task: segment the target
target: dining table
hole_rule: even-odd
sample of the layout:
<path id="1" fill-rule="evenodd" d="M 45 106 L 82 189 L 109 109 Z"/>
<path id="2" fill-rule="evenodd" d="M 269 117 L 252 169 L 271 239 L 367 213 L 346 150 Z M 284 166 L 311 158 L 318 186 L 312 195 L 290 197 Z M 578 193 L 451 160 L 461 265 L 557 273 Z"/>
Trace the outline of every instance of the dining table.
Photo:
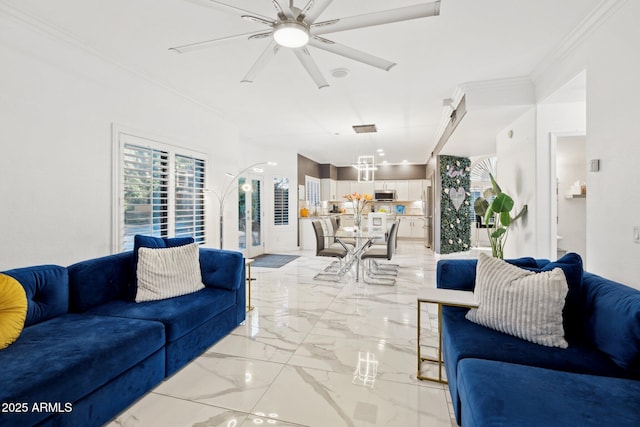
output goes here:
<path id="1" fill-rule="evenodd" d="M 343 275 L 355 262 L 356 268 L 356 282 L 359 282 L 360 274 L 361 256 L 365 250 L 377 241 L 386 241 L 387 232 L 381 231 L 370 231 L 365 227 L 361 228 L 353 227 L 341 227 L 332 235 L 326 236 L 334 239 L 338 243 L 347 251 L 350 257 L 350 261 L 345 264 L 345 271 L 341 272 Z M 355 245 L 350 244 L 353 241 Z"/>

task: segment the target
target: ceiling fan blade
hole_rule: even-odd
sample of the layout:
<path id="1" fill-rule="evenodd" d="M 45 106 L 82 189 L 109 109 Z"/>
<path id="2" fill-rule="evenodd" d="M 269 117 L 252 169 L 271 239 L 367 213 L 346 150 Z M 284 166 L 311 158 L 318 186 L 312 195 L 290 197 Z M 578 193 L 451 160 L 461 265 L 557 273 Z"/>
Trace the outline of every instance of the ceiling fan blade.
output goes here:
<path id="1" fill-rule="evenodd" d="M 317 35 L 373 26 L 386 24 L 439 15 L 440 7 L 440 0 L 436 2 L 416 5 L 383 11 L 343 18 L 333 21 L 321 22 L 311 25 L 310 31 L 312 35 Z"/>
<path id="2" fill-rule="evenodd" d="M 277 12 L 279 17 L 281 17 L 281 19 L 287 19 L 294 20 L 297 18 L 296 17 L 290 6 L 287 4 L 283 7 L 279 2 L 278 0 L 272 0 L 272 3 Z"/>
<path id="3" fill-rule="evenodd" d="M 245 38 L 253 38 L 257 35 L 263 34 L 264 30 L 252 32 L 229 36 L 220 38 L 197 42 L 179 46 L 169 48 L 169 50 L 173 51 L 180 54 L 209 48 L 217 44 L 228 42 L 238 39 Z"/>
<path id="4" fill-rule="evenodd" d="M 319 89 L 330 86 L 327 81 L 326 81 L 314 60 L 307 49 L 305 47 L 297 49 L 292 49 L 294 53 L 306 70 Z"/>
<path id="5" fill-rule="evenodd" d="M 270 44 L 266 48 L 241 81 L 242 82 L 252 83 L 254 79 L 269 61 L 279 52 L 279 46 L 273 39 Z"/>
<path id="6" fill-rule="evenodd" d="M 272 21 L 272 19 L 253 12 L 251 11 L 234 6 L 228 4 L 217 0 L 187 0 L 189 2 L 204 6 L 213 8 L 237 15 L 251 15 L 262 19 L 268 21 Z"/>
<path id="7" fill-rule="evenodd" d="M 316 36 L 316 37 L 311 38 L 308 44 L 317 48 L 369 65 L 387 71 L 397 64 L 396 63 L 380 58 L 359 50 Z"/>
<path id="8" fill-rule="evenodd" d="M 324 11 L 334 0 L 309 0 L 309 1 L 302 11 L 301 14 L 304 20 L 308 23 L 313 23 Z"/>
<path id="9" fill-rule="evenodd" d="M 249 40 L 254 40 L 266 38 L 272 36 L 273 32 L 274 31 L 267 31 L 269 32 L 264 32 L 251 35 L 249 38 Z"/>
<path id="10" fill-rule="evenodd" d="M 272 20 L 266 20 L 260 17 L 255 16 L 251 15 L 242 15 L 241 17 L 246 20 L 250 21 L 269 26 L 273 26 L 276 22 Z"/>

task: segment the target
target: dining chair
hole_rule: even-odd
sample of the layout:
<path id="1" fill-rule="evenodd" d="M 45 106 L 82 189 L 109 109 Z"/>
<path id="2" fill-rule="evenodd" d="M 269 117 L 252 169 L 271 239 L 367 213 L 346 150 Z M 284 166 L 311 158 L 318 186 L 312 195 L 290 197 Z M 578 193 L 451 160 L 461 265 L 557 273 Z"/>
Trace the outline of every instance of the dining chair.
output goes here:
<path id="1" fill-rule="evenodd" d="M 394 222 L 391 227 L 387 241 L 386 247 L 376 245 L 372 245 L 366 249 L 361 255 L 361 260 L 367 260 L 363 265 L 363 282 L 371 284 L 378 284 L 393 285 L 396 278 L 388 276 L 395 276 L 398 270 L 385 269 L 381 269 L 379 265 L 377 269 L 373 266 L 373 262 L 377 259 L 384 259 L 391 260 L 395 251 L 396 240 L 397 238 L 398 223 Z M 368 281 L 367 278 L 374 279 Z M 367 267 L 365 272 L 365 263 Z"/>
<path id="2" fill-rule="evenodd" d="M 333 216 L 330 217 L 330 222 L 332 227 L 334 236 L 338 233 L 337 232 L 339 228 L 338 221 L 337 217 Z M 353 247 L 357 246 L 356 245 L 356 241 L 352 238 L 347 238 L 346 237 L 339 239 L 345 244 L 350 245 Z M 336 238 L 334 237 L 334 243 L 335 243 L 339 244 Z"/>
<path id="3" fill-rule="evenodd" d="M 335 262 L 330 265 L 322 272 L 317 274 L 313 279 L 328 279 L 338 279 L 344 273 L 343 262 L 345 258 L 349 253 L 347 249 L 338 244 L 333 244 L 327 247 L 322 225 L 319 220 L 312 220 L 312 224 L 316 239 L 316 256 L 320 256 L 338 258 L 336 266 Z"/>

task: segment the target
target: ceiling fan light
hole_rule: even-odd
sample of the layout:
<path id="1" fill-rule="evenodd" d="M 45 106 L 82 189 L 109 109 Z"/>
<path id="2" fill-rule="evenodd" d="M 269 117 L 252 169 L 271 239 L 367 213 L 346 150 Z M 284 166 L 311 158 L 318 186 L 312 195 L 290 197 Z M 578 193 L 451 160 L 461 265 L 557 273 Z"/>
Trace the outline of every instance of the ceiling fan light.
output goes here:
<path id="1" fill-rule="evenodd" d="M 273 35 L 274 39 L 279 45 L 290 48 L 296 48 L 304 46 L 309 42 L 309 32 L 305 25 L 297 22 L 284 22 L 277 25 L 274 30 Z"/>

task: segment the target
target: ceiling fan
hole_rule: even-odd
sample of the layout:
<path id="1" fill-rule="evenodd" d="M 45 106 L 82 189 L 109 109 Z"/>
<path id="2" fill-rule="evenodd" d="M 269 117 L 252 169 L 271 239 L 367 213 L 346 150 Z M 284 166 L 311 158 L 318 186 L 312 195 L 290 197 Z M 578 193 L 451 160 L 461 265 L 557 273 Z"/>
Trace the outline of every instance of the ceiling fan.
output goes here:
<path id="1" fill-rule="evenodd" d="M 173 52 L 184 53 L 207 48 L 218 43 L 244 38 L 251 40 L 262 39 L 271 39 L 269 44 L 241 81 L 252 82 L 263 68 L 278 52 L 282 47 L 290 48 L 319 88 L 323 88 L 329 86 L 309 51 L 308 45 L 387 71 L 397 64 L 392 62 L 335 42 L 324 37 L 322 35 L 343 31 L 439 15 L 440 1 L 409 6 L 383 11 L 318 22 L 318 18 L 334 0 L 308 0 L 307 4 L 301 9 L 295 6 L 293 0 L 286 4 L 286 0 L 270 0 L 277 14 L 275 19 L 215 0 L 200 0 L 254 22 L 264 25 L 267 29 L 224 37 L 170 48 Z"/>

